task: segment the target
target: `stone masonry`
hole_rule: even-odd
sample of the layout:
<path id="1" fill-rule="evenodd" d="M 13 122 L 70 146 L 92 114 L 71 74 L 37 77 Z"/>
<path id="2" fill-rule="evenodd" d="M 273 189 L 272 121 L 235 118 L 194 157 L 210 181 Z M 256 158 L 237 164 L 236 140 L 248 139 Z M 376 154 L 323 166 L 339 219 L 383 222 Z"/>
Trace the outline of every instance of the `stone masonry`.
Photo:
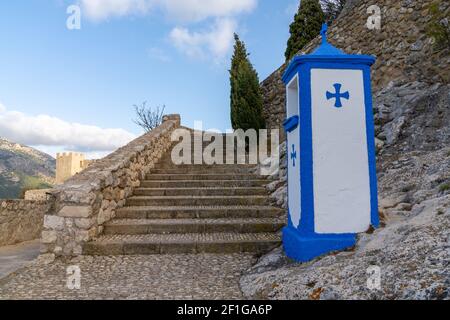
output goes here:
<path id="1" fill-rule="evenodd" d="M 100 255 L 171 254 L 214 253 L 263 253 L 281 244 L 279 231 L 285 224 L 282 210 L 270 205 L 268 195 L 264 186 L 268 181 L 258 173 L 253 173 L 253 165 L 239 164 L 191 164 L 175 165 L 172 160 L 172 152 L 168 152 L 134 191 L 133 195 L 127 198 L 125 207 L 117 210 L 114 220 L 104 223 L 103 235 L 94 241 L 86 243 L 83 247 L 83 254 Z M 192 160 L 196 153 L 192 145 Z M 210 142 L 204 142 L 204 149 Z M 186 130 L 190 136 L 192 131 Z"/>
<path id="2" fill-rule="evenodd" d="M 46 201 L 11 200 L 0 200 L 0 246 L 4 246 L 26 241 L 37 239 L 39 238 L 42 230 L 44 216 L 50 207 L 50 203 Z"/>
<path id="3" fill-rule="evenodd" d="M 42 234 L 43 253 L 53 254 L 57 256 L 76 256 L 81 254 L 83 244 L 95 238 L 102 233 L 104 224 L 114 218 L 117 210 L 125 205 L 126 198 L 132 195 L 134 189 L 140 186 L 141 181 L 171 146 L 171 133 L 180 126 L 180 118 L 178 114 L 165 117 L 161 126 L 135 140 L 94 164 L 62 185 L 56 187 L 52 192 L 52 208 L 44 220 L 44 230 Z"/>
<path id="4" fill-rule="evenodd" d="M 349 0 L 341 15 L 329 29 L 328 36 L 329 42 L 349 54 L 370 54 L 377 57 L 377 61 L 372 70 L 372 82 L 375 93 L 389 83 L 401 79 L 407 82 L 441 83 L 446 84 L 450 82 L 450 51 L 449 47 L 437 50 L 434 45 L 434 40 L 428 36 L 426 31 L 428 24 L 432 18 L 430 11 L 430 4 L 438 2 L 440 10 L 444 16 L 450 16 L 450 5 L 448 1 L 423 0 L 419 1 L 407 0 L 376 0 Z M 268 128 L 280 128 L 285 118 L 285 89 L 281 77 L 287 65 L 283 65 L 271 75 L 261 83 L 264 102 L 264 114 Z M 381 30 L 369 30 L 366 25 L 368 19 L 373 13 L 367 13 L 368 8 L 373 5 L 377 5 L 381 10 Z M 320 36 L 303 48 L 302 53 L 309 53 L 320 44 Z M 286 139 L 283 133 L 282 140 Z"/>

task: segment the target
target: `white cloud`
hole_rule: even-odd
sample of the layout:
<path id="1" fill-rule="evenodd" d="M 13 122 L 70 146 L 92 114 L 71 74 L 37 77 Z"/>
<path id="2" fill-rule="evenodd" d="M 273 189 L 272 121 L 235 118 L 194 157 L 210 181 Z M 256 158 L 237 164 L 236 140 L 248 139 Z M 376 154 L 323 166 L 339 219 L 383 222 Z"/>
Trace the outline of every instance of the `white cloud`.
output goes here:
<path id="1" fill-rule="evenodd" d="M 126 144 L 135 138 L 135 135 L 122 129 L 105 129 L 95 126 L 67 122 L 58 118 L 45 115 L 32 116 L 16 111 L 8 111 L 5 107 L 0 104 L 0 135 L 12 141 L 32 146 L 57 146 L 64 150 L 100 152 L 105 151 L 112 151 Z"/>
<path id="2" fill-rule="evenodd" d="M 148 14 L 153 9 L 161 9 L 168 17 L 178 19 L 187 22 L 198 21 L 212 17 L 223 17 L 251 11 L 257 6 L 257 0 L 80 0 L 83 10 L 87 17 L 93 20 L 103 20 L 113 16 L 123 16 L 133 14 Z"/>
<path id="3" fill-rule="evenodd" d="M 203 58 L 210 54 L 216 59 L 222 59 L 231 48 L 233 41 L 233 35 L 236 29 L 237 25 L 236 21 L 234 19 L 226 18 L 221 18 L 216 20 L 213 26 L 209 30 L 198 32 L 192 32 L 185 28 L 177 27 L 172 30 L 170 34 L 170 39 L 174 46 L 184 53 L 191 57 L 198 58 Z"/>
<path id="4" fill-rule="evenodd" d="M 189 56 L 204 58 L 211 55 L 215 61 L 221 60 L 230 49 L 233 41 L 233 34 L 237 28 L 236 15 L 253 11 L 258 4 L 258 0 L 79 0 L 83 8 L 82 13 L 92 20 L 101 21 L 113 17 L 119 17 L 129 15 L 145 15 L 153 13 L 158 10 L 170 19 L 182 24 L 172 28 L 169 38 L 174 46 Z M 200 31 L 194 31 L 186 27 L 186 23 L 196 23 L 208 19 L 214 21 L 209 27 Z M 149 56 L 156 59 L 167 62 L 167 58 L 159 49 L 150 49 Z"/>

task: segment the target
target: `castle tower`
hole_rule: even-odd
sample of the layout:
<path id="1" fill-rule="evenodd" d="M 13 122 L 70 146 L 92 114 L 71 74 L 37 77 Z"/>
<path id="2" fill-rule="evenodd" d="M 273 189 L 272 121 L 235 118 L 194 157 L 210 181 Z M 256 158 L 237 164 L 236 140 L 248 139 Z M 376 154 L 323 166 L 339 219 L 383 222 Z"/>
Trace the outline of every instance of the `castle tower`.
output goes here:
<path id="1" fill-rule="evenodd" d="M 85 158 L 83 154 L 79 153 L 75 153 L 69 152 L 71 153 L 61 153 L 63 154 L 58 153 L 56 157 L 56 183 L 61 184 L 74 175 L 80 172 L 86 168 L 88 164 L 88 162 Z"/>

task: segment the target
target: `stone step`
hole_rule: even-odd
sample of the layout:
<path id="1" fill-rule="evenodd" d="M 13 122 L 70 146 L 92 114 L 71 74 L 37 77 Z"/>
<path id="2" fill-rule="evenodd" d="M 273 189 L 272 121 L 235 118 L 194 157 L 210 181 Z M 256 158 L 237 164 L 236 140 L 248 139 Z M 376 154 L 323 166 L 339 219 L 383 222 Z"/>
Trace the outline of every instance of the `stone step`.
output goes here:
<path id="1" fill-rule="evenodd" d="M 185 164 L 177 165 L 172 163 L 172 161 L 160 161 L 155 167 L 152 171 L 155 170 L 174 169 L 191 170 L 195 170 L 197 169 L 202 170 L 213 171 L 218 170 L 245 171 L 250 170 L 256 167 L 255 165 L 240 165 L 232 164 L 230 165 L 225 163 L 223 164 L 216 164 L 212 165 L 200 164 L 199 165 L 193 164 Z"/>
<path id="2" fill-rule="evenodd" d="M 186 180 L 251 180 L 258 179 L 260 176 L 253 174 L 245 174 L 239 173 L 241 174 L 151 174 L 147 175 L 146 180 L 155 180 L 160 181 L 169 180 L 173 181 Z"/>
<path id="3" fill-rule="evenodd" d="M 229 160 L 227 154 L 220 154 L 216 157 L 211 159 L 213 161 L 221 161 L 221 163 L 215 163 L 210 165 L 205 162 L 205 158 L 201 155 L 196 155 L 191 152 L 191 159 L 180 159 L 183 161 L 188 161 L 188 163 L 182 164 L 188 166 L 203 166 L 207 167 L 216 166 L 235 166 L 242 167 L 240 166 L 254 167 L 259 163 L 250 162 L 250 160 L 254 161 L 253 157 L 251 158 L 247 156 L 239 158 L 239 162 L 237 157 L 231 158 Z M 163 156 L 158 162 L 158 168 L 162 166 L 163 167 L 171 167 L 176 165 L 170 155 Z M 202 163 L 198 163 L 199 160 Z"/>
<path id="4" fill-rule="evenodd" d="M 104 235 L 119 234 L 123 235 L 130 234 L 159 234 L 194 233 L 224 233 L 229 232 L 252 233 L 277 232 L 284 226 L 283 220 L 275 218 L 256 218 L 234 219 L 225 218 L 221 219 L 132 219 L 118 219 L 105 224 Z"/>
<path id="5" fill-rule="evenodd" d="M 223 218 L 274 218 L 282 216 L 284 212 L 283 210 L 275 207 L 267 206 L 141 206 L 137 207 L 126 207 L 119 209 L 116 213 L 116 219 L 191 219 L 195 218 L 200 219 Z"/>
<path id="6" fill-rule="evenodd" d="M 251 168 L 236 168 L 232 165 L 230 166 L 226 166 L 219 168 L 207 167 L 200 165 L 201 166 L 196 166 L 182 167 L 174 166 L 162 168 L 158 167 L 151 170 L 151 175 L 158 174 L 227 174 L 231 175 L 238 174 L 246 174 L 250 173 Z"/>
<path id="7" fill-rule="evenodd" d="M 141 188 L 177 188 L 194 187 L 198 188 L 209 187 L 251 187 L 262 186 L 267 185 L 270 181 L 263 179 L 251 179 L 247 180 L 145 180 L 141 182 Z"/>
<path id="8" fill-rule="evenodd" d="M 169 205 L 180 206 L 186 205 L 197 206 L 231 205 L 264 205 L 268 204 L 268 196 L 134 196 L 127 199 L 126 204 L 128 206 L 160 206 L 164 205 L 171 206 Z"/>
<path id="9" fill-rule="evenodd" d="M 281 244 L 281 238 L 279 233 L 206 233 L 202 234 L 192 233 L 187 234 L 172 234 L 168 235 L 162 234 L 130 235 L 105 235 L 100 237 L 96 240 L 85 244 L 83 248 L 83 254 L 107 256 L 112 255 L 136 255 L 159 254 L 184 254 L 207 253 L 235 253 L 246 252 L 258 254 L 264 253 L 273 249 Z"/>
<path id="10" fill-rule="evenodd" d="M 267 195 L 267 190 L 263 187 L 238 187 L 218 188 L 211 187 L 209 188 L 139 188 L 134 191 L 134 196 L 181 196 L 185 195 L 198 196 L 217 196 L 219 195 L 226 196 L 259 195 Z"/>

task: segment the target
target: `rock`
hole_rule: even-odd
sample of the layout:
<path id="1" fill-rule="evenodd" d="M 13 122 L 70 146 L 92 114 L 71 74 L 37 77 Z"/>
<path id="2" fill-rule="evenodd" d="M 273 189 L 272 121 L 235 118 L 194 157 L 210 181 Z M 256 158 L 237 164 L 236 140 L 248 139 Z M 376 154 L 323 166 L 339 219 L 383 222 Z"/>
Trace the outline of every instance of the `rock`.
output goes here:
<path id="1" fill-rule="evenodd" d="M 387 209 L 396 207 L 397 205 L 401 203 L 406 199 L 406 195 L 404 194 L 400 196 L 395 196 L 387 198 L 382 199 L 379 204 L 382 209 Z"/>
<path id="2" fill-rule="evenodd" d="M 76 226 L 81 229 L 86 230 L 90 229 L 93 225 L 94 225 L 95 221 L 94 219 L 84 218 L 80 218 L 74 220 Z"/>
<path id="3" fill-rule="evenodd" d="M 54 262 L 56 258 L 55 254 L 42 254 L 40 255 L 39 255 L 35 262 L 37 264 L 49 265 L 50 264 Z"/>
<path id="4" fill-rule="evenodd" d="M 396 142 L 400 134 L 404 124 L 405 124 L 405 118 L 406 117 L 402 116 L 386 125 L 384 130 L 386 138 L 386 142 L 391 145 Z"/>
<path id="5" fill-rule="evenodd" d="M 379 151 L 382 149 L 385 144 L 383 141 L 377 138 L 375 138 L 375 142 L 376 150 Z"/>
<path id="6" fill-rule="evenodd" d="M 402 203 L 398 204 L 395 208 L 398 210 L 407 211 L 411 211 L 412 209 L 412 205 L 408 203 Z"/>
<path id="7" fill-rule="evenodd" d="M 423 42 L 419 40 L 417 41 L 413 44 L 411 46 L 411 51 L 421 51 L 423 47 Z"/>
<path id="8" fill-rule="evenodd" d="M 317 299 L 329 300 L 338 299 L 350 300 L 361 299 L 448 299 L 448 279 L 450 279 L 450 271 L 447 267 L 450 220 L 448 215 L 436 215 L 436 210 L 442 206 L 450 208 L 450 195 L 425 201 L 422 205 L 424 208 L 420 214 L 414 217 L 387 223 L 386 228 L 377 230 L 372 234 L 361 235 L 354 252 L 342 252 L 321 257 L 307 263 L 297 263 L 287 260 L 278 249 L 261 258 L 256 265 L 243 274 L 241 278 L 241 289 L 247 299 L 286 299 L 290 300 Z M 369 266 L 378 266 L 381 271 L 381 290 L 371 289 L 367 285 L 370 275 Z"/>
<path id="9" fill-rule="evenodd" d="M 62 217 L 73 218 L 88 218 L 92 213 L 92 208 L 89 206 L 64 206 L 58 213 L 58 215 Z"/>
<path id="10" fill-rule="evenodd" d="M 288 186 L 284 185 L 271 194 L 271 198 L 277 203 L 277 205 L 283 208 L 286 208 L 287 206 L 287 187 Z"/>
<path id="11" fill-rule="evenodd" d="M 273 182 L 272 182 L 266 186 L 266 189 L 270 192 L 271 192 L 275 191 L 279 183 L 279 181 L 275 181 Z"/>
<path id="12" fill-rule="evenodd" d="M 65 223 L 64 218 L 58 216 L 46 215 L 44 217 L 44 228 L 52 230 L 63 230 L 64 228 Z"/>
<path id="13" fill-rule="evenodd" d="M 46 244 L 50 244 L 56 242 L 57 238 L 57 234 L 56 231 L 43 231 L 42 234 L 41 239 L 42 243 Z"/>

